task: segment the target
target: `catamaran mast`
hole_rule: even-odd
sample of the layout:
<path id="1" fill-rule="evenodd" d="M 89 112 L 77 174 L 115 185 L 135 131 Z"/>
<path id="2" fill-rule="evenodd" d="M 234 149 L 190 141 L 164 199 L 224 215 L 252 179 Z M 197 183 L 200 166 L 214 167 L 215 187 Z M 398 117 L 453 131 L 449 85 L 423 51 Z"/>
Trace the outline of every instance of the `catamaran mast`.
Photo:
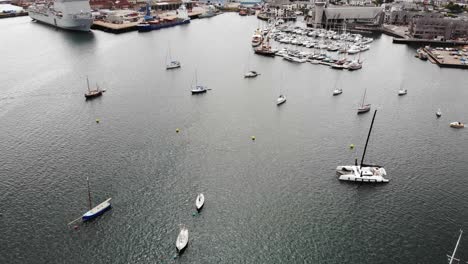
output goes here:
<path id="1" fill-rule="evenodd" d="M 374 113 L 371 124 L 368 134 L 365 146 L 362 157 L 361 162 L 360 168 L 362 169 L 367 147 L 368 146 L 368 142 L 370 137 L 373 125 L 377 111 L 376 109 L 374 112 Z M 361 169 L 361 174 L 362 172 L 362 171 Z"/>
<path id="2" fill-rule="evenodd" d="M 460 234 L 454 250 L 452 256 L 451 256 L 449 264 L 453 264 L 452 263 L 454 259 L 455 254 L 457 250 L 459 243 L 463 232 L 464 231 L 460 230 Z"/>
<path id="3" fill-rule="evenodd" d="M 89 179 L 87 176 L 87 181 L 88 197 L 89 208 L 91 211 L 92 207 L 91 196 L 90 190 Z"/>

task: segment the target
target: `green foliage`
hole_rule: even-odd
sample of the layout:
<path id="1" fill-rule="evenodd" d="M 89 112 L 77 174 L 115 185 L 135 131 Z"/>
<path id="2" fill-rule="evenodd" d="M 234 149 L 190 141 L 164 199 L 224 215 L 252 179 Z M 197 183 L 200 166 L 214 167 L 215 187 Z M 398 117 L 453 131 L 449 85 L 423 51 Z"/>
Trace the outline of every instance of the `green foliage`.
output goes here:
<path id="1" fill-rule="evenodd" d="M 464 10 L 465 9 L 461 6 L 457 4 L 452 3 L 454 2 L 450 2 L 444 7 L 449 10 L 450 10 L 451 13 L 462 13 Z"/>

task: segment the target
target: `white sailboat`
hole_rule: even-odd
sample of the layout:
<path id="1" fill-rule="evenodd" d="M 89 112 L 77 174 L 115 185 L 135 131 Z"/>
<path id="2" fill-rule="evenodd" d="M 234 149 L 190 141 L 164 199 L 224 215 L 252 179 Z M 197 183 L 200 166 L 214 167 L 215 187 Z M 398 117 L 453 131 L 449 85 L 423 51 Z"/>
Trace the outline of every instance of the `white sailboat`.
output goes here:
<path id="1" fill-rule="evenodd" d="M 276 101 L 277 106 L 281 105 L 286 102 L 286 96 L 284 96 L 280 91 L 280 94 Z"/>
<path id="2" fill-rule="evenodd" d="M 402 82 L 398 91 L 398 95 L 401 96 L 406 95 L 407 93 L 407 89 L 403 89 L 403 84 Z"/>
<path id="3" fill-rule="evenodd" d="M 366 91 L 368 89 L 365 89 L 365 90 L 361 104 L 358 108 L 358 114 L 365 113 L 369 111 L 370 111 L 371 107 L 371 104 L 365 104 L 364 101 L 365 103 Z"/>
<path id="4" fill-rule="evenodd" d="M 207 87 L 203 85 L 198 84 L 197 70 L 196 72 L 195 70 L 195 83 L 194 87 L 192 84 L 191 90 L 192 94 L 198 94 L 205 93 L 207 91 Z"/>
<path id="5" fill-rule="evenodd" d="M 172 59 L 170 47 L 168 49 L 168 54 L 166 56 L 166 70 L 174 69 L 179 68 L 181 67 L 181 63 L 179 61 L 175 60 Z"/>
<path id="6" fill-rule="evenodd" d="M 201 193 L 197 196 L 195 204 L 198 211 L 201 210 L 204 204 L 205 200 L 204 194 L 202 193 Z"/>
<path id="7" fill-rule="evenodd" d="M 261 74 L 253 70 L 249 70 L 244 74 L 244 78 L 254 78 L 256 77 Z M 249 53 L 248 62 L 247 64 L 250 69 L 250 55 Z"/>
<path id="8" fill-rule="evenodd" d="M 341 88 L 337 88 L 338 81 L 338 77 L 335 82 L 335 86 L 333 92 L 333 96 L 336 96 L 342 94 L 342 92 L 343 92 Z"/>
<path id="9" fill-rule="evenodd" d="M 375 110 L 367 138 L 361 161 L 360 165 L 357 164 L 357 158 L 354 165 L 337 166 L 336 171 L 339 176 L 339 180 L 346 181 L 362 182 L 375 183 L 386 183 L 390 181 L 383 176 L 386 176 L 386 172 L 384 168 L 380 166 L 376 165 L 368 165 L 364 164 L 364 160 L 369 140 L 374 122 L 377 110 Z"/>
<path id="10" fill-rule="evenodd" d="M 182 227 L 177 238 L 176 243 L 176 247 L 178 252 L 182 252 L 186 247 L 188 243 L 189 237 L 188 229 L 186 227 Z"/>
<path id="11" fill-rule="evenodd" d="M 439 108 L 436 113 L 436 117 L 438 118 L 441 117 L 442 113 L 440 109 L 441 108 Z"/>

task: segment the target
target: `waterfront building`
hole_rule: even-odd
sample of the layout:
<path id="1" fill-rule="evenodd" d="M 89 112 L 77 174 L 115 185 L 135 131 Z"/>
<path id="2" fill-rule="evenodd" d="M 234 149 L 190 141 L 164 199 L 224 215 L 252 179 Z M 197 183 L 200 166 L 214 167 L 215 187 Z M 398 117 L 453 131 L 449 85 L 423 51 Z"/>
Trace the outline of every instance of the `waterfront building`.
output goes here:
<path id="1" fill-rule="evenodd" d="M 315 10 L 312 14 L 307 23 L 310 26 L 318 28 L 325 28 L 337 26 L 341 26 L 345 22 L 348 24 L 357 24 L 369 26 L 379 26 L 383 24 L 384 18 L 383 7 L 374 7 L 352 6 L 329 6 L 327 2 L 315 2 Z"/>
<path id="2" fill-rule="evenodd" d="M 440 14 L 434 13 L 430 13 L 423 16 L 417 16 L 412 19 L 409 25 L 409 33 L 412 38 L 423 39 L 451 40 L 464 39 L 468 39 L 468 21 L 459 20 L 455 19 L 441 18 Z"/>

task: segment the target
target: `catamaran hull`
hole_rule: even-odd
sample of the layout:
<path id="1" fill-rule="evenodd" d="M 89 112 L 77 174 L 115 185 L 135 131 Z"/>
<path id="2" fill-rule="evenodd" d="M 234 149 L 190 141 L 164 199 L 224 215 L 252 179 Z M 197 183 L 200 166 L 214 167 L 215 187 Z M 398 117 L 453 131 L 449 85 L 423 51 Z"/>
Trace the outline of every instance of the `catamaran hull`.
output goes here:
<path id="1" fill-rule="evenodd" d="M 361 173 L 359 169 L 361 167 L 351 166 L 338 166 L 336 169 L 337 175 L 339 176 L 338 179 L 342 181 L 362 182 L 365 183 L 387 183 L 390 181 L 384 178 L 386 172 L 384 168 L 376 166 L 366 165 L 362 167 L 364 173 Z M 366 166 L 371 166 L 367 168 Z"/>
<path id="2" fill-rule="evenodd" d="M 382 178 L 384 177 L 378 176 L 357 176 L 350 174 L 345 174 L 347 175 L 343 175 L 339 176 L 339 180 L 344 181 L 362 182 L 365 183 L 387 183 L 390 181 L 387 179 Z"/>

